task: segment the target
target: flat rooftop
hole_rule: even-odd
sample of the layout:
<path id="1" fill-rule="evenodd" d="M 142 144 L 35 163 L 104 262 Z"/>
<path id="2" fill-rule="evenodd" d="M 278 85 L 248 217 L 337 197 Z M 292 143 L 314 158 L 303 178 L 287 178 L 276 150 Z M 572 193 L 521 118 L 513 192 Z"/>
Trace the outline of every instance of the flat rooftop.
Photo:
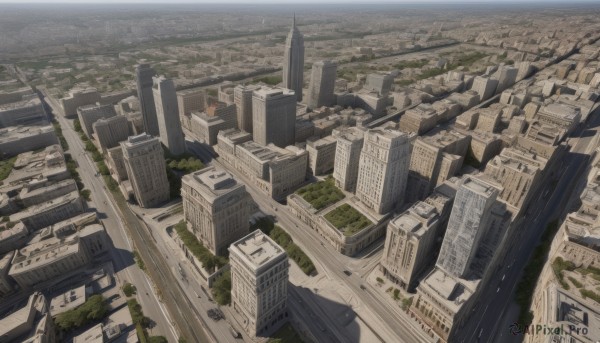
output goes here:
<path id="1" fill-rule="evenodd" d="M 282 248 L 260 230 L 256 230 L 243 238 L 233 243 L 230 249 L 234 250 L 241 257 L 255 270 L 266 264 L 268 262 L 281 256 L 286 255 Z"/>
<path id="2" fill-rule="evenodd" d="M 45 123 L 40 123 L 43 125 L 31 126 L 14 126 L 0 129 L 0 143 L 6 143 L 15 141 L 21 139 L 38 135 L 47 133 L 54 132 L 54 129 L 52 125 Z"/>
<path id="3" fill-rule="evenodd" d="M 460 188 L 465 188 L 475 193 L 486 196 L 486 197 L 490 197 L 493 193 L 499 191 L 491 185 L 476 178 L 469 177 L 464 180 Z"/>

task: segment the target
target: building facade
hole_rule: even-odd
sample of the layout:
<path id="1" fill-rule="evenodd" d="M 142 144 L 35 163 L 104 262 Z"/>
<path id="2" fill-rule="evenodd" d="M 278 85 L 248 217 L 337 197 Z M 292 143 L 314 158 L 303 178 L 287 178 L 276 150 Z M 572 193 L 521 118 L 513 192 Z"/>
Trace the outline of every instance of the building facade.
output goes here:
<path id="1" fill-rule="evenodd" d="M 178 112 L 177 98 L 173 81 L 162 76 L 153 78 L 154 83 L 153 88 L 153 95 L 155 103 L 156 113 L 160 137 L 161 142 L 165 145 L 172 155 L 182 155 L 185 151 L 185 141 Z"/>
<path id="2" fill-rule="evenodd" d="M 354 127 L 352 127 L 340 131 L 340 133 L 335 135 L 337 139 L 333 176 L 335 180 L 336 186 L 344 190 L 351 192 L 355 191 L 358 178 L 359 162 L 364 140 L 364 131 Z"/>
<path id="3" fill-rule="evenodd" d="M 476 178 L 468 177 L 463 180 L 456 195 L 439 256 L 436 265 L 451 275 L 461 278 L 467 276 L 478 248 L 490 224 L 492 216 L 491 206 L 495 203 L 499 191 L 495 187 Z"/>
<path id="4" fill-rule="evenodd" d="M 296 94 L 292 91 L 288 89 L 274 88 L 262 88 L 254 92 L 252 101 L 253 127 L 253 140 L 257 143 L 265 146 L 272 143 L 281 148 L 295 144 L 296 101 Z"/>
<path id="5" fill-rule="evenodd" d="M 182 192 L 184 215 L 185 220 L 191 224 L 191 230 L 198 239 L 214 254 L 221 255 L 225 254 L 229 245 L 247 234 L 249 227 L 249 198 L 244 185 L 240 184 L 227 172 L 210 167 L 184 176 L 182 180 Z"/>
<path id="6" fill-rule="evenodd" d="M 236 106 L 237 116 L 237 121 L 238 129 L 251 133 L 253 130 L 253 92 L 261 87 L 253 85 L 248 86 L 239 85 L 234 88 L 234 102 Z"/>
<path id="7" fill-rule="evenodd" d="M 329 107 L 335 105 L 336 99 L 334 94 L 335 86 L 335 82 L 337 74 L 337 63 L 330 61 L 319 61 L 312 64 L 311 77 L 308 91 L 307 108 L 315 109 L 323 106 L 327 106 Z"/>
<path id="8" fill-rule="evenodd" d="M 239 313 L 244 319 L 244 328 L 251 337 L 261 336 L 267 336 L 282 326 L 287 320 L 287 293 L 289 262 L 286 252 L 270 238 L 259 230 L 257 230 L 232 244 L 229 249 L 231 270 L 231 302 L 233 309 Z"/>
<path id="9" fill-rule="evenodd" d="M 93 124 L 93 129 L 99 144 L 104 152 L 111 148 L 118 146 L 120 142 L 126 140 L 129 135 L 129 126 L 127 118 L 124 116 L 115 116 L 108 119 L 100 119 Z"/>
<path id="10" fill-rule="evenodd" d="M 166 171 L 166 165 L 163 150 L 158 138 L 154 138 L 147 134 L 129 137 L 127 141 L 121 143 L 124 163 L 127 171 L 128 178 L 130 181 L 137 201 L 140 206 L 146 208 L 156 206 L 169 200 L 170 191 Z"/>
<path id="11" fill-rule="evenodd" d="M 404 202 L 404 197 L 407 181 L 410 158 L 410 144 L 408 135 L 395 130 L 381 129 L 372 129 L 365 132 L 364 143 L 360 158 L 356 195 L 366 207 L 380 214 L 385 214 Z"/>

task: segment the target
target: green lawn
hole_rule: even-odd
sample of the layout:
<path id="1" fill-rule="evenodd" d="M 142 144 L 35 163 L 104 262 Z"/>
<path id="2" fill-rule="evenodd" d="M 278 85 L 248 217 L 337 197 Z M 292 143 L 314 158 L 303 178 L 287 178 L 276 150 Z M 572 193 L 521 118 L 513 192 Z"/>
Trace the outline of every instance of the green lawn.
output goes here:
<path id="1" fill-rule="evenodd" d="M 301 337 L 296 331 L 291 324 L 287 323 L 278 330 L 266 343 L 304 343 Z"/>
<path id="2" fill-rule="evenodd" d="M 5 179 L 9 176 L 13 168 L 13 166 L 17 158 L 18 157 L 13 157 L 8 159 L 0 161 L 0 182 Z"/>
<path id="3" fill-rule="evenodd" d="M 363 229 L 372 224 L 373 223 L 349 204 L 345 204 L 328 213 L 324 217 L 339 230 L 343 232 L 345 236 L 351 236 L 359 232 Z"/>
<path id="4" fill-rule="evenodd" d="M 344 193 L 335 186 L 333 177 L 328 177 L 326 180 L 311 184 L 299 189 L 296 193 L 299 195 L 313 207 L 318 210 L 322 209 L 345 198 Z"/>

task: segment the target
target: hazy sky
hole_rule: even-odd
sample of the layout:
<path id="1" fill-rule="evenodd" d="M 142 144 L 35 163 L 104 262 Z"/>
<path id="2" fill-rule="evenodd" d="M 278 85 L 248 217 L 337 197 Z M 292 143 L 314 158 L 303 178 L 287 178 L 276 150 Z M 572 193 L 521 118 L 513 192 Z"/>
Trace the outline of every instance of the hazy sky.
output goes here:
<path id="1" fill-rule="evenodd" d="M 0 3 L 80 3 L 96 3 L 105 4 L 110 3 L 112 4 L 125 3 L 199 3 L 234 4 L 239 3 L 250 4 L 255 3 L 280 4 L 295 4 L 318 3 L 324 4 L 329 3 L 358 3 L 362 4 L 377 3 L 409 3 L 413 4 L 420 3 L 512 3 L 521 3 L 525 2 L 546 3 L 567 3 L 574 2 L 583 3 L 581 2 L 592 3 L 598 0 L 578 0 L 574 1 L 568 0 L 556 0 L 552 1 L 544 0 L 456 0 L 171 0 L 113 0 L 0 0 Z"/>

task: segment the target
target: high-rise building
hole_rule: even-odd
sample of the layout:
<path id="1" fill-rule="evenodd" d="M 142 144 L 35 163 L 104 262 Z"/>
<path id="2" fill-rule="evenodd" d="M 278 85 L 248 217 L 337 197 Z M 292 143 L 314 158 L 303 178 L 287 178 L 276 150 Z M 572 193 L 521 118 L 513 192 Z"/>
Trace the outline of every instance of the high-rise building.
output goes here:
<path id="1" fill-rule="evenodd" d="M 356 194 L 359 200 L 367 207 L 380 214 L 385 214 L 404 202 L 404 197 L 407 181 L 410 158 L 410 143 L 408 135 L 399 131 L 384 129 L 371 129 L 365 132 L 364 143 L 360 158 Z"/>
<path id="2" fill-rule="evenodd" d="M 92 126 L 99 144 L 104 152 L 111 148 L 118 146 L 119 142 L 126 140 L 129 135 L 129 127 L 127 118 L 124 116 L 116 116 L 106 119 L 101 119 L 95 122 Z"/>
<path id="3" fill-rule="evenodd" d="M 333 175 L 336 186 L 349 192 L 354 192 L 356 189 L 356 185 L 358 177 L 358 168 L 364 140 L 364 131 L 361 130 L 355 127 L 351 127 L 340 131 L 340 133 L 334 135 L 337 139 Z"/>
<path id="4" fill-rule="evenodd" d="M 283 86 L 296 92 L 296 99 L 298 102 L 302 101 L 303 78 L 304 64 L 304 38 L 296 26 L 295 14 L 294 16 L 293 25 L 287 37 L 284 54 L 283 77 Z"/>
<path id="5" fill-rule="evenodd" d="M 248 234 L 249 224 L 249 198 L 244 185 L 239 183 L 227 172 L 210 167 L 193 173 L 185 175 L 182 179 L 181 193 L 183 200 L 184 219 L 191 225 L 191 230 L 198 239 L 214 254 L 221 255 L 225 254 L 230 244 Z"/>
<path id="6" fill-rule="evenodd" d="M 245 330 L 252 336 L 268 336 L 282 326 L 287 320 L 287 292 L 289 263 L 286 252 L 276 243 L 261 231 L 257 230 L 234 243 L 229 247 L 231 272 L 231 299 L 232 307 L 244 318 Z"/>
<path id="7" fill-rule="evenodd" d="M 252 102 L 253 128 L 253 138 L 256 143 L 266 146 L 270 143 L 283 148 L 287 146 L 295 144 L 296 101 L 296 96 L 294 91 L 288 89 L 274 88 L 268 88 L 264 87 L 254 92 Z"/>
<path id="8" fill-rule="evenodd" d="M 417 279 L 428 265 L 434 252 L 435 243 L 440 220 L 436 208 L 426 202 L 418 202 L 407 211 L 389 222 L 383 255 L 381 263 L 384 274 L 393 281 L 399 284 L 405 289 L 410 290 L 414 289 Z"/>
<path id="9" fill-rule="evenodd" d="M 497 198 L 499 191 L 494 186 L 473 177 L 467 177 L 463 181 L 457 192 L 437 263 L 437 265 L 449 274 L 461 278 L 466 277 L 470 270 L 478 249 L 491 223 L 492 213 L 491 209 Z"/>
<path id="10" fill-rule="evenodd" d="M 132 186 L 136 200 L 140 206 L 146 208 L 156 206 L 168 200 L 170 196 L 169 182 L 167 178 L 164 154 L 160 141 L 158 139 L 147 134 L 143 134 L 136 136 L 130 136 L 127 141 L 120 143 L 123 151 L 123 156 L 127 174 Z"/>
<path id="11" fill-rule="evenodd" d="M 140 106 L 143 118 L 144 128 L 145 132 L 154 136 L 159 136 L 159 130 L 156 111 L 155 103 L 152 90 L 153 84 L 153 78 L 155 75 L 155 71 L 147 64 L 140 64 L 136 66 L 136 74 L 137 92 L 140 103 Z"/>
<path id="12" fill-rule="evenodd" d="M 309 108 L 314 109 L 323 106 L 331 106 L 335 105 L 336 100 L 334 95 L 336 75 L 337 75 L 337 63 L 330 61 L 319 61 L 312 64 L 311 78 L 308 91 L 308 97 L 307 104 Z"/>
<path id="13" fill-rule="evenodd" d="M 364 87 L 366 90 L 377 92 L 379 95 L 384 96 L 388 94 L 394 81 L 394 77 L 390 74 L 368 74 L 366 79 L 366 83 Z"/>
<path id="14" fill-rule="evenodd" d="M 154 77 L 153 94 L 160 137 L 161 141 L 172 155 L 182 155 L 185 151 L 185 142 L 178 111 L 177 98 L 174 84 L 172 80 L 161 77 Z"/>
<path id="15" fill-rule="evenodd" d="M 254 91 L 260 88 L 260 86 L 253 85 L 247 86 L 239 85 L 234 88 L 234 102 L 236 106 L 237 112 L 237 119 L 238 129 L 251 133 L 253 132 L 253 124 L 252 99 Z"/>

